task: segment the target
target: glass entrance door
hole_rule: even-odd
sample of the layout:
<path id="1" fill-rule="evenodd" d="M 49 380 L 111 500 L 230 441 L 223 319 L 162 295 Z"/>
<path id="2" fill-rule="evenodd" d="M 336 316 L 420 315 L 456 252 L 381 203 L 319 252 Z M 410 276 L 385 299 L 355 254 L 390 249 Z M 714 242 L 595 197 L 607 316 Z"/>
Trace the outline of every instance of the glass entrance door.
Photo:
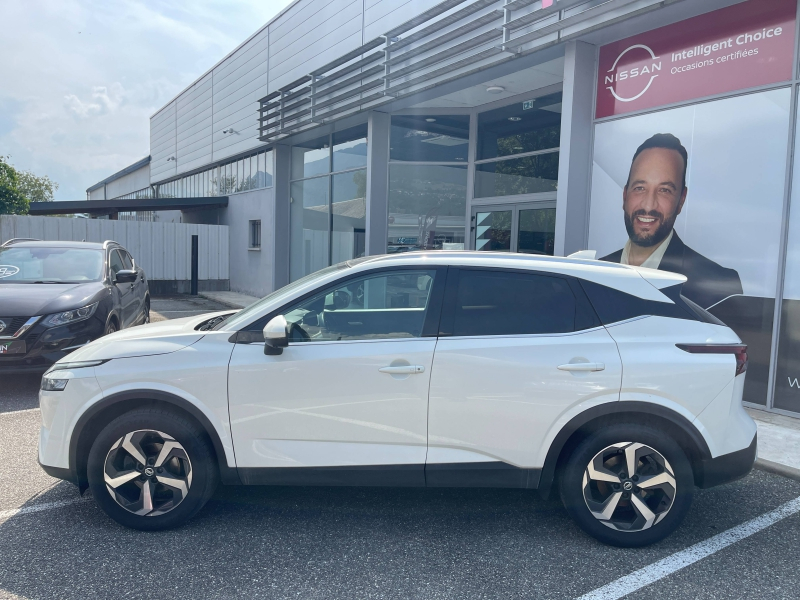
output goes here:
<path id="1" fill-rule="evenodd" d="M 523 203 L 521 204 L 473 207 L 472 220 L 472 228 L 474 248 L 480 251 L 514 252 L 547 255 L 554 255 L 555 215 L 556 211 L 554 202 Z"/>

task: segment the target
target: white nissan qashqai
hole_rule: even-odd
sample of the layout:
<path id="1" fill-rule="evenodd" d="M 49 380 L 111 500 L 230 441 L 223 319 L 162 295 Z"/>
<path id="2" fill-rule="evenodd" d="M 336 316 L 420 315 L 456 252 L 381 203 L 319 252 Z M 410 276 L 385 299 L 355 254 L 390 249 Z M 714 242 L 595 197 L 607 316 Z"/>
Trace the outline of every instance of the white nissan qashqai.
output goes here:
<path id="1" fill-rule="evenodd" d="M 46 472 L 92 490 L 96 502 L 116 521 L 136 529 L 157 530 L 180 525 L 199 511 L 219 483 L 234 484 L 506 487 L 535 489 L 545 496 L 556 487 L 569 513 L 587 533 L 611 545 L 640 546 L 662 539 L 676 528 L 688 512 L 695 486 L 710 487 L 748 474 L 756 456 L 756 425 L 740 404 L 747 360 L 746 348 L 730 328 L 680 294 L 685 276 L 591 260 L 463 252 L 422 253 L 359 259 L 329 267 L 286 286 L 240 312 L 216 313 L 147 325 L 100 338 L 55 364 L 42 380 L 39 461 Z"/>

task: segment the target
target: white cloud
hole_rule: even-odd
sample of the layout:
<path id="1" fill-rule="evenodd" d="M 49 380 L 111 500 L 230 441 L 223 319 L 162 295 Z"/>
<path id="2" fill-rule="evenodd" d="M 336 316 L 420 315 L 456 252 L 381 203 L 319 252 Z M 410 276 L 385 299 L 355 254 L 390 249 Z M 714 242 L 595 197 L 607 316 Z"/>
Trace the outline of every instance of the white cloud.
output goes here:
<path id="1" fill-rule="evenodd" d="M 3 2 L 2 10 L 4 26 L 0 41 L 0 122 L 0 155 L 11 155 L 14 166 L 49 176 L 61 184 L 55 199 L 84 199 L 86 187 L 149 154 L 149 116 L 285 7 L 292 0 L 208 0 L 199 3 L 188 0 L 39 0 L 35 2 Z"/>
<path id="2" fill-rule="evenodd" d="M 113 83 L 110 90 L 104 86 L 96 86 L 92 88 L 91 100 L 83 102 L 79 97 L 74 94 L 69 94 L 64 97 L 67 109 L 79 118 L 83 119 L 104 114 L 115 112 L 122 102 L 124 94 L 124 90 L 120 83 Z"/>

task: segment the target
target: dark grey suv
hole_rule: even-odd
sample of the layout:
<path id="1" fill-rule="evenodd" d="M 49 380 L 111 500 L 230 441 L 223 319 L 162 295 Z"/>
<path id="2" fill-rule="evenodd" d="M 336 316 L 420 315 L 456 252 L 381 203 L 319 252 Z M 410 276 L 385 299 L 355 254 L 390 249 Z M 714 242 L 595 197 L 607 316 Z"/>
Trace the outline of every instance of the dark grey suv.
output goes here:
<path id="1" fill-rule="evenodd" d="M 113 241 L 98 243 L 60 241 L 10 240 L 0 247 L 0 372 L 19 371 L 44 371 L 55 361 L 92 340 L 117 330 L 149 322 L 150 298 L 145 274 L 125 248 Z"/>

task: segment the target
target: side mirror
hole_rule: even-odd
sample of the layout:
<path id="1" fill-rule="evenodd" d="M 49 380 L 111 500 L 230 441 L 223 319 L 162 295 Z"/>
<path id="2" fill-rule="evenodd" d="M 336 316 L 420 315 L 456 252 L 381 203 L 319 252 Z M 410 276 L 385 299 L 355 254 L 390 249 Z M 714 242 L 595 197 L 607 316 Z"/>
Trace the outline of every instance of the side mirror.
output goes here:
<path id="1" fill-rule="evenodd" d="M 136 270 L 121 270 L 116 273 L 114 283 L 132 283 L 136 281 L 138 274 Z"/>
<path id="2" fill-rule="evenodd" d="M 264 354 L 269 355 L 278 355 L 282 354 L 284 348 L 288 346 L 288 327 L 286 319 L 283 315 L 278 315 L 269 321 L 263 330 L 263 334 L 265 342 L 264 350 Z"/>

